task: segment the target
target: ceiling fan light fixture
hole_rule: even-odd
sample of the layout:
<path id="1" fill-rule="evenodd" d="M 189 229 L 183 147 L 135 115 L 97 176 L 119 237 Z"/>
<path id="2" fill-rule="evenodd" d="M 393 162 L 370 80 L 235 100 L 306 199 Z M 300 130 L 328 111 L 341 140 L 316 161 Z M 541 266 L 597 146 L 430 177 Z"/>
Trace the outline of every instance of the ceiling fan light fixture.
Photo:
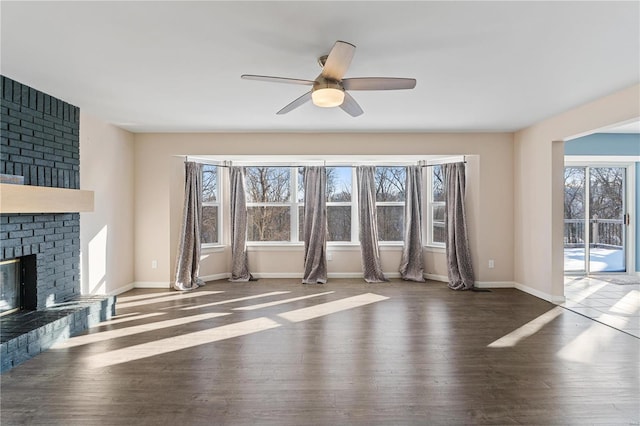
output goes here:
<path id="1" fill-rule="evenodd" d="M 339 106 L 343 103 L 345 95 L 343 90 L 335 88 L 321 88 L 313 91 L 312 94 L 312 100 L 315 105 L 321 107 L 334 107 Z"/>

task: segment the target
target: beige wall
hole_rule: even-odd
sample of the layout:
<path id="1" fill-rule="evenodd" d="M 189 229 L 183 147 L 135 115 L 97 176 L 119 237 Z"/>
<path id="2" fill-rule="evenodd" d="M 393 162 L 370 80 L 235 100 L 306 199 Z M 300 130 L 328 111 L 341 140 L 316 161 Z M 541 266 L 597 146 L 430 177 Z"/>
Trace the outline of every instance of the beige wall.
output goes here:
<path id="1" fill-rule="evenodd" d="M 140 283 L 168 284 L 173 278 L 183 199 L 183 158 L 175 157 L 187 155 L 297 155 L 310 154 L 333 155 L 468 155 L 468 193 L 470 236 L 477 279 L 481 282 L 513 282 L 513 142 L 511 134 L 492 133 L 482 134 L 372 134 L 267 133 L 233 134 L 212 133 L 208 134 L 135 134 L 135 282 Z M 302 274 L 302 248 L 292 248 L 274 251 L 250 250 L 249 257 L 251 270 L 257 274 Z M 360 273 L 360 256 L 358 248 L 335 253 L 328 265 L 330 274 Z M 201 264 L 201 276 L 212 276 L 229 272 L 229 251 L 225 250 L 216 252 L 206 252 Z M 436 275 L 447 275 L 443 253 L 425 252 L 426 272 Z M 382 264 L 386 272 L 396 273 L 401 255 L 398 250 L 382 250 Z M 495 259 L 495 269 L 487 269 L 488 259 Z M 151 269 L 152 260 L 157 260 L 158 268 Z"/>
<path id="2" fill-rule="evenodd" d="M 562 209 L 563 141 L 611 125 L 640 118 L 640 86 L 636 85 L 538 123 L 515 134 L 392 134 L 320 133 L 144 134 L 134 135 L 81 113 L 81 188 L 96 191 L 96 212 L 81 214 L 82 288 L 84 293 L 98 292 L 113 293 L 133 282 L 140 285 L 168 285 L 172 280 L 182 208 L 183 160 L 179 155 L 371 155 L 449 155 L 468 154 L 469 186 L 467 195 L 471 243 L 477 280 L 486 283 L 515 282 L 519 288 L 549 300 L 563 300 Z M 249 255 L 252 270 L 259 274 L 300 274 L 302 255 L 300 247 L 276 251 L 252 250 Z M 331 274 L 357 274 L 360 270 L 359 250 L 353 248 L 335 252 L 328 266 Z M 212 276 L 227 273 L 231 253 L 226 249 L 204 253 L 201 264 L 202 275 Z M 442 252 L 424 251 L 426 273 L 434 275 L 447 275 Z M 383 249 L 382 258 L 385 272 L 396 273 L 400 254 L 395 249 Z M 495 259 L 495 270 L 487 267 L 488 259 Z M 152 268 L 152 261 L 157 261 L 157 268 Z"/>
<path id="3" fill-rule="evenodd" d="M 134 275 L 134 226 L 134 135 L 128 132 L 103 122 L 96 118 L 81 111 L 80 120 L 80 173 L 81 189 L 94 191 L 95 203 L 94 212 L 80 214 L 81 266 L 81 288 L 83 294 L 114 294 L 131 287 Z"/>
<path id="4" fill-rule="evenodd" d="M 515 191 L 514 197 L 515 237 L 515 280 L 525 290 L 549 300 L 562 301 L 564 297 L 563 274 L 563 141 L 598 130 L 610 125 L 627 122 L 640 117 L 640 85 L 636 85 L 548 119 L 516 133 L 514 149 Z"/>

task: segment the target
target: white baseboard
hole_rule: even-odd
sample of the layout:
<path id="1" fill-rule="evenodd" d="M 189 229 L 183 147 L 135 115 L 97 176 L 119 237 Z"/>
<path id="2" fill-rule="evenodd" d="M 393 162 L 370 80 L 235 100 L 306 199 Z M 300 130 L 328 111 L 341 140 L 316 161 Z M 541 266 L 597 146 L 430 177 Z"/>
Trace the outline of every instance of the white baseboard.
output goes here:
<path id="1" fill-rule="evenodd" d="M 109 292 L 107 295 L 110 296 L 118 295 L 134 288 L 135 287 L 135 283 L 130 283 L 126 285 L 118 288 Z"/>
<path id="2" fill-rule="evenodd" d="M 166 289 L 171 288 L 171 283 L 169 282 L 155 282 L 144 281 L 140 282 L 134 282 L 133 284 L 133 288 L 161 288 Z"/>
<path id="3" fill-rule="evenodd" d="M 336 272 L 334 273 L 328 273 L 326 278 L 343 279 L 364 279 L 364 274 L 361 272 Z M 400 272 L 382 272 L 386 278 L 400 278 Z"/>
<path id="4" fill-rule="evenodd" d="M 564 296 L 555 296 L 516 282 L 515 284 L 515 288 L 529 294 L 555 304 L 560 304 L 565 302 L 566 300 Z"/>
<path id="5" fill-rule="evenodd" d="M 231 277 L 231 273 L 217 273 L 219 274 L 215 274 L 203 276 L 198 277 L 205 282 L 227 279 Z"/>
<path id="6" fill-rule="evenodd" d="M 425 279 L 436 281 L 444 282 L 448 282 L 448 278 L 449 277 L 440 275 L 425 273 L 424 276 Z"/>
<path id="7" fill-rule="evenodd" d="M 475 283 L 475 287 L 480 288 L 516 288 L 516 283 L 508 281 L 492 282 L 486 282 L 476 281 Z"/>
<path id="8" fill-rule="evenodd" d="M 267 272 L 262 273 L 258 272 L 251 272 L 251 275 L 258 279 L 262 278 L 267 279 L 274 278 L 272 279 L 285 278 L 297 278 L 302 279 L 304 273 L 300 272 L 277 272 L 273 273 Z"/>
<path id="9" fill-rule="evenodd" d="M 329 273 L 327 274 L 327 278 L 340 279 L 363 279 L 363 276 L 364 277 L 362 272 L 336 272 L 334 273 Z"/>
<path id="10" fill-rule="evenodd" d="M 474 286 L 478 288 L 516 288 L 516 283 L 509 281 L 485 281 L 487 282 L 479 281 L 475 281 Z M 442 282 L 447 282 L 449 281 L 447 276 L 432 274 L 425 273 L 424 275 L 425 279 Z"/>
<path id="11" fill-rule="evenodd" d="M 256 278 L 272 279 L 276 279 L 280 278 L 284 279 L 288 278 L 293 279 L 303 279 L 303 272 L 276 272 L 272 273 L 266 272 L 252 272 L 251 274 Z M 338 279 L 342 278 L 347 279 L 355 279 L 364 277 L 362 272 L 356 272 L 344 273 L 339 272 L 335 273 L 328 273 L 326 278 L 333 279 Z M 400 278 L 400 272 L 383 272 L 386 278 Z"/>

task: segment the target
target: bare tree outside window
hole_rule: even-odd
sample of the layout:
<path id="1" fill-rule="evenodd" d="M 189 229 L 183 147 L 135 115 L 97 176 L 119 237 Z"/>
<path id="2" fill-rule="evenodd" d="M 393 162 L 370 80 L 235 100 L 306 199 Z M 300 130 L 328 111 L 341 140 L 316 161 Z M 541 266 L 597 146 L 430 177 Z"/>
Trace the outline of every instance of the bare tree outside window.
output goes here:
<path id="1" fill-rule="evenodd" d="M 201 244 L 216 244 L 220 242 L 219 227 L 219 210 L 220 212 L 218 189 L 218 166 L 204 164 L 202 171 L 202 211 L 201 234 Z"/>
<path id="2" fill-rule="evenodd" d="M 376 202 L 378 233 L 380 241 L 403 241 L 404 213 L 405 192 L 406 180 L 406 167 L 375 167 Z"/>
<path id="3" fill-rule="evenodd" d="M 326 204 L 327 208 L 328 238 L 328 242 L 346 242 L 351 241 L 352 188 L 352 167 L 326 167 L 327 179 L 327 197 Z M 303 242 L 304 238 L 302 224 L 304 219 L 304 191 L 303 172 L 301 167 L 299 174 L 298 183 L 299 217 L 299 240 Z"/>
<path id="4" fill-rule="evenodd" d="M 433 245 L 440 246 L 444 246 L 446 237 L 445 234 L 445 197 L 444 174 L 441 165 L 435 165 L 430 167 L 430 174 L 431 192 L 429 202 L 429 229 L 428 242 Z"/>
<path id="5" fill-rule="evenodd" d="M 586 167 L 565 167 L 564 176 L 564 214 L 565 216 L 564 243 L 566 247 L 577 247 L 585 244 L 584 234 L 585 204 L 585 177 Z"/>
<path id="6" fill-rule="evenodd" d="M 352 167 L 329 167 L 327 170 L 327 203 L 328 241 L 339 241 L 346 242 L 351 241 L 352 227 Z"/>
<path id="7" fill-rule="evenodd" d="M 592 222 L 590 240 L 592 246 L 597 247 L 617 248 L 623 246 L 625 235 L 624 215 L 625 167 L 590 167 L 589 186 L 589 215 Z"/>
<path id="8" fill-rule="evenodd" d="M 246 187 L 248 222 L 247 241 L 291 241 L 291 169 L 287 167 L 247 167 L 246 172 Z"/>

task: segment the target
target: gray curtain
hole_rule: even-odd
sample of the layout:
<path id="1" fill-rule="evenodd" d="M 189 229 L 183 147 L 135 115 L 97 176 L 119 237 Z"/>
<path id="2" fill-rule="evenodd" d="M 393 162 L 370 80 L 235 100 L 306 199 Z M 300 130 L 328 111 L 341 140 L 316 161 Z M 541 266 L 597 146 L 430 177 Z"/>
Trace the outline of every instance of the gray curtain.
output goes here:
<path id="1" fill-rule="evenodd" d="M 327 266 L 326 251 L 327 229 L 326 186 L 326 169 L 322 167 L 304 167 L 304 219 L 303 226 L 305 249 L 303 283 L 308 284 L 327 283 Z"/>
<path id="2" fill-rule="evenodd" d="M 422 168 L 419 166 L 409 166 L 406 170 L 406 188 L 405 211 L 404 238 L 404 242 L 401 261 L 399 271 L 403 280 L 425 282 L 424 276 L 422 242 L 422 230 L 421 226 L 422 210 L 422 178 L 421 180 Z"/>
<path id="3" fill-rule="evenodd" d="M 231 225 L 231 247 L 232 259 L 231 276 L 230 281 L 237 282 L 245 282 L 253 279 L 249 271 L 248 262 L 248 257 L 246 248 L 247 230 L 247 217 L 246 198 L 244 185 L 245 175 L 245 171 L 243 167 L 230 167 L 230 203 Z"/>
<path id="4" fill-rule="evenodd" d="M 202 214 L 202 165 L 192 162 L 185 162 L 185 187 L 183 217 L 177 260 L 176 275 L 174 286 L 175 290 L 192 290 L 204 284 L 198 277 L 199 272 L 200 250 L 200 226 Z"/>
<path id="5" fill-rule="evenodd" d="M 359 229 L 363 271 L 365 281 L 371 283 L 388 281 L 382 271 L 378 245 L 377 216 L 375 203 L 376 199 L 375 181 L 374 177 L 375 171 L 375 166 L 358 166 L 356 170 L 357 174 L 359 209 L 360 231 Z"/>
<path id="6" fill-rule="evenodd" d="M 446 244 L 446 254 L 448 270 L 449 287 L 454 290 L 469 290 L 474 288 L 474 276 L 468 239 L 465 212 L 465 164 L 461 162 L 441 165 L 444 172 L 446 199 L 445 222 Z"/>

